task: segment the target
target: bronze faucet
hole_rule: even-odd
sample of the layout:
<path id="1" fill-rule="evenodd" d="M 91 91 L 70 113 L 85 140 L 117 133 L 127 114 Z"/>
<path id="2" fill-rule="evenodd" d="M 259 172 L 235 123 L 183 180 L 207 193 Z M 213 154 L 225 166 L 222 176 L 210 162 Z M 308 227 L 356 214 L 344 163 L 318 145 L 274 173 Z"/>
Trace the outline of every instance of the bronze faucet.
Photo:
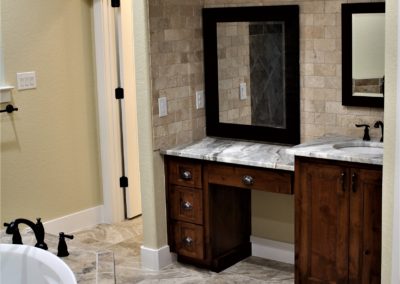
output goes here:
<path id="1" fill-rule="evenodd" d="M 36 224 L 29 220 L 21 218 L 14 220 L 10 223 L 4 223 L 4 226 L 7 227 L 6 232 L 8 234 L 12 234 L 13 236 L 12 240 L 14 245 L 15 244 L 22 244 L 22 240 L 18 227 L 19 224 L 24 224 L 30 227 L 34 233 L 37 241 L 35 247 L 41 248 L 45 250 L 49 249 L 47 245 L 44 241 L 45 235 L 45 231 L 43 225 L 41 221 L 41 218 L 37 218 L 37 220 Z"/>

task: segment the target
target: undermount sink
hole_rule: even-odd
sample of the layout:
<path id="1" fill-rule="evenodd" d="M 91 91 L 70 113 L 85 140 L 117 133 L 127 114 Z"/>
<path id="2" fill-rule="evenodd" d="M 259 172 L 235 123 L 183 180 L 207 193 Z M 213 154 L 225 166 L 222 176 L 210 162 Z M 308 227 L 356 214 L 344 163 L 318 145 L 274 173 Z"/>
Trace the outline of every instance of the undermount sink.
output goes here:
<path id="1" fill-rule="evenodd" d="M 383 155 L 383 143 L 376 142 L 360 141 L 356 141 L 358 142 L 354 142 L 342 143 L 334 144 L 333 147 L 335 149 L 353 154 L 362 155 Z"/>

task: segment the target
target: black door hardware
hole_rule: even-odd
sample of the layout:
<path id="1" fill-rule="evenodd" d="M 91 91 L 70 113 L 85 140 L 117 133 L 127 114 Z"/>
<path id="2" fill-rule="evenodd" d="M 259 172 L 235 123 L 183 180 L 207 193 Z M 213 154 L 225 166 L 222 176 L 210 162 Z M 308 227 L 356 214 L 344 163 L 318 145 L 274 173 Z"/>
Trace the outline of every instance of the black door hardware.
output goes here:
<path id="1" fill-rule="evenodd" d="M 18 108 L 14 108 L 14 106 L 10 104 L 8 104 L 5 109 L 1 110 L 0 109 L 0 113 L 3 112 L 11 113 L 15 111 L 18 111 Z"/>

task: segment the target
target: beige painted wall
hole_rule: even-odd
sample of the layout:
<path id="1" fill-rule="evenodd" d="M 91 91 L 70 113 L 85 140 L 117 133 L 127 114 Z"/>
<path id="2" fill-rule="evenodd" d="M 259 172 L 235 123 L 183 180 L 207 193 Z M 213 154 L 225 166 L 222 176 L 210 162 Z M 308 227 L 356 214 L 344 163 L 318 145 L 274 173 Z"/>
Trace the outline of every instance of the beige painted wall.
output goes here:
<path id="1" fill-rule="evenodd" d="M 19 217 L 31 218 L 40 217 L 47 220 L 102 204 L 101 187 L 99 173 L 99 153 L 97 129 L 96 102 L 92 37 L 92 0 L 44 0 L 40 1 L 18 0 L 1 0 L 1 19 L 5 64 L 5 79 L 8 84 L 16 85 L 16 72 L 36 71 L 38 88 L 34 90 L 13 91 L 13 102 L 20 110 L 12 115 L 1 115 L 1 210 L 3 221 Z"/>

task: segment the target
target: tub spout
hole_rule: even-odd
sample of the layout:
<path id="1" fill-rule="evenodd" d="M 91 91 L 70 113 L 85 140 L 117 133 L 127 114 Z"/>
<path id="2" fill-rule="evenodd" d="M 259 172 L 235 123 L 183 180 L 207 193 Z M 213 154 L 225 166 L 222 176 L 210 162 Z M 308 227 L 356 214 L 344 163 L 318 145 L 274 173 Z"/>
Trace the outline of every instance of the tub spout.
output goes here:
<path id="1" fill-rule="evenodd" d="M 42 223 L 40 218 L 37 218 L 37 220 L 36 224 L 29 220 L 21 218 L 19 218 L 8 224 L 9 223 L 4 223 L 4 226 L 7 227 L 6 232 L 8 234 L 13 234 L 13 244 L 22 244 L 22 240 L 19 232 L 18 225 L 20 224 L 24 224 L 30 227 L 34 233 L 37 242 L 35 246 L 36 247 L 41 248 L 45 250 L 49 249 L 47 245 L 44 241 L 45 235 L 45 231 Z"/>

